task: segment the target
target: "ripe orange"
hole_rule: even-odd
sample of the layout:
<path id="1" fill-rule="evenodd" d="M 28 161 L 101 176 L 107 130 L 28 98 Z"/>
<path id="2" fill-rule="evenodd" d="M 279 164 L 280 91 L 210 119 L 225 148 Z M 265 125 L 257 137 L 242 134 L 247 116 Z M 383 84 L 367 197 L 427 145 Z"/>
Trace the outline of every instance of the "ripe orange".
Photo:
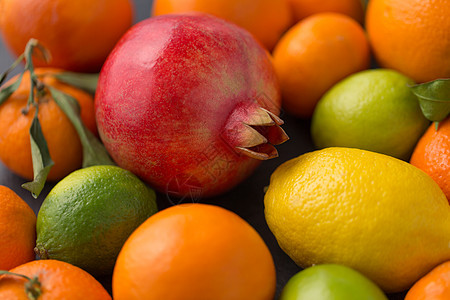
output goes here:
<path id="1" fill-rule="evenodd" d="M 440 78 L 450 77 L 450 6 L 448 0 L 370 0 L 368 7 L 366 21 L 366 26 L 377 61 L 383 67 L 394 69 L 403 73 L 417 82 L 425 82 Z"/>
<path id="2" fill-rule="evenodd" d="M 430 126 L 426 132 L 419 141 L 414 151 L 410 163 L 421 169 L 433 178 L 441 188 L 449 201 L 450 203 L 450 117 L 447 117 L 444 121 L 439 124 L 438 130 L 436 130 L 434 124 Z"/>
<path id="3" fill-rule="evenodd" d="M 354 19 L 360 23 L 363 23 L 364 15 L 364 8 L 361 0 L 321 0 L 319 5 L 317 0 L 288 0 L 292 7 L 294 14 L 296 22 L 314 14 L 325 12 L 334 12 L 344 14 Z"/>
<path id="4" fill-rule="evenodd" d="M 26 72 L 18 89 L 9 99 L 0 106 L 0 160 L 13 172 L 29 180 L 33 178 L 33 171 L 30 144 L 29 130 L 34 116 L 35 109 L 32 105 L 27 113 L 22 113 L 27 105 L 30 87 L 30 75 Z M 59 180 L 71 172 L 81 167 L 82 157 L 82 147 L 77 133 L 69 120 L 54 101 L 48 92 L 39 102 L 39 112 L 38 117 L 41 124 L 43 133 L 48 145 L 50 154 L 55 164 L 49 173 L 48 180 Z M 36 73 L 44 83 L 70 95 L 77 99 L 81 108 L 81 118 L 88 129 L 96 134 L 96 129 L 93 97 L 85 92 L 57 81 L 51 74 L 60 71 L 55 69 L 36 69 Z M 13 82 L 14 78 L 8 82 Z M 10 85 L 6 82 L 5 86 Z"/>
<path id="5" fill-rule="evenodd" d="M 417 282 L 415 284 L 408 292 L 404 300 L 446 300 L 450 299 L 450 261 L 448 261 L 438 266 L 425 276 Z"/>
<path id="6" fill-rule="evenodd" d="M 324 93 L 339 81 L 351 74 L 368 68 L 370 63 L 369 45 L 362 28 L 356 21 L 344 15 L 333 13 L 322 13 L 308 17 L 290 29 L 282 38 L 274 51 L 274 65 L 280 80 L 284 106 L 287 112 L 300 117 L 311 117 L 317 103 Z"/>
<path id="7" fill-rule="evenodd" d="M 35 256 L 33 251 L 36 239 L 36 216 L 32 210 L 15 192 L 4 186 L 0 185 L 0 239 L 1 243 L 0 250 L 0 270 L 8 270 L 22 264 L 33 260 Z"/>
<path id="8" fill-rule="evenodd" d="M 64 262 L 53 260 L 40 260 L 28 263 L 11 270 L 10 272 L 27 276 L 32 279 L 37 276 L 40 283 L 40 296 L 36 299 L 43 300 L 53 300 L 57 299 L 72 300 L 111 300 L 110 296 L 98 281 L 96 281 L 93 277 L 83 270 Z M 25 291 L 25 285 L 28 281 L 24 278 L 11 275 L 0 276 L 0 299 L 29 300 Z"/>
<path id="9" fill-rule="evenodd" d="M 15 55 L 19 55 L 23 52 L 28 41 L 32 38 L 38 39 L 51 53 L 53 58 L 49 65 L 42 60 L 35 59 L 35 66 L 46 66 L 81 72 L 98 72 L 112 49 L 120 38 L 132 24 L 133 14 L 132 4 L 130 0 L 78 0 L 74 1 L 58 0 L 23 0 L 19 1 L 13 0 L 1 0 L 0 5 L 0 30 L 6 43 Z"/>
<path id="10" fill-rule="evenodd" d="M 292 23 L 292 14 L 289 6 L 286 0 L 185 0 L 155 0 L 153 4 L 153 10 L 152 14 L 155 16 L 172 13 L 181 13 L 193 11 L 208 13 L 232 22 L 246 29 L 254 35 L 268 50 L 272 50 L 276 43 L 284 32 Z"/>
<path id="11" fill-rule="evenodd" d="M 149 300 L 208 300 L 212 299 L 217 300 L 272 300 L 275 292 L 275 267 L 270 253 L 264 242 L 255 230 L 237 215 L 224 209 L 215 206 L 199 204 L 188 204 L 175 206 L 162 211 L 149 218 L 132 234 L 123 247 L 116 263 L 113 278 L 113 295 L 116 300 L 144 299 Z"/>

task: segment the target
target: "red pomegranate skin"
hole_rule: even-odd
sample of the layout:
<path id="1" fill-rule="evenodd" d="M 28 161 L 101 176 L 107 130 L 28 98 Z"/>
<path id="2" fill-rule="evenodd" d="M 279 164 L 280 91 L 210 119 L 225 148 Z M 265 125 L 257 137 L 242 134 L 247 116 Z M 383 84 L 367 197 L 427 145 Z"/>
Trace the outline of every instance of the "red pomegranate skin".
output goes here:
<path id="1" fill-rule="evenodd" d="M 259 160 L 249 157 L 236 149 L 240 146 L 247 147 L 254 152 L 269 151 L 262 145 L 253 147 L 254 138 L 243 121 L 253 118 L 253 125 L 258 125 L 258 108 L 262 107 L 275 114 L 279 114 L 280 100 L 279 86 L 268 54 L 248 32 L 228 22 L 208 15 L 191 14 L 187 15 L 168 15 L 147 19 L 132 27 L 119 42 L 107 60 L 101 72 L 95 102 L 98 127 L 101 138 L 111 156 L 119 166 L 131 171 L 158 190 L 178 197 L 195 196 L 209 197 L 225 192 L 239 183 L 251 174 L 259 164 Z M 252 126 L 263 132 L 262 127 Z"/>

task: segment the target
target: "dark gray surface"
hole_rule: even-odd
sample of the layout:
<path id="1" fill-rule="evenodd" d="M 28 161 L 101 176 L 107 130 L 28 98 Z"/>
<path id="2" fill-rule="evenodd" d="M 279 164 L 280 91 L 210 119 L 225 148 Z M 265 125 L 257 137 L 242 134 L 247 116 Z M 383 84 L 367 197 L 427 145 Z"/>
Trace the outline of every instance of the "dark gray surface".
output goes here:
<path id="1" fill-rule="evenodd" d="M 264 187 L 268 185 L 270 176 L 277 166 L 284 162 L 301 154 L 314 150 L 309 133 L 309 121 L 296 119 L 286 115 L 281 115 L 286 123 L 284 128 L 292 140 L 276 148 L 279 148 L 280 157 L 270 161 L 264 162 L 258 170 L 246 181 L 230 192 L 222 196 L 202 201 L 203 202 L 218 205 L 233 211 L 239 215 L 252 225 L 261 235 L 270 249 L 274 259 L 277 271 L 277 295 L 292 275 L 301 270 L 279 247 L 274 237 L 269 230 L 264 219 L 263 194 Z M 8 186 L 20 195 L 33 209 L 37 213 L 43 200 L 53 186 L 51 183 L 47 184 L 41 196 L 37 199 L 33 199 L 29 193 L 20 187 L 25 180 L 13 174 L 9 171 L 0 163 L 0 184 Z M 151 6 L 151 1 L 139 0 L 135 0 L 135 20 L 140 20 L 149 17 Z M 0 72 L 6 69 L 12 63 L 13 59 L 0 39 Z M 158 195 L 158 203 L 159 209 L 164 209 L 170 205 L 165 195 Z M 99 279 L 109 291 L 110 289 L 110 278 Z M 391 296 L 391 299 L 403 299 L 401 295 Z"/>
<path id="2" fill-rule="evenodd" d="M 0 38 L 0 73 L 7 69 L 12 63 L 13 62 L 13 58 L 9 51 L 8 52 L 2 40 Z"/>

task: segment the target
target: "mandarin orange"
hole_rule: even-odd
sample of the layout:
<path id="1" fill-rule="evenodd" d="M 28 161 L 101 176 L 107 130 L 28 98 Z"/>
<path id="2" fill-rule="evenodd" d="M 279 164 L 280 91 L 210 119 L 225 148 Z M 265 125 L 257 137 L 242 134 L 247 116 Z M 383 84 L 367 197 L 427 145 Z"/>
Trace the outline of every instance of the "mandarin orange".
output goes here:
<path id="1" fill-rule="evenodd" d="M 444 121 L 440 123 L 437 131 L 434 124 L 430 126 L 426 132 L 421 138 L 416 146 L 410 161 L 412 164 L 425 172 L 435 180 L 441 188 L 449 201 L 450 203 L 450 117 L 447 117 Z"/>
<path id="2" fill-rule="evenodd" d="M 368 6 L 366 20 L 366 26 L 371 44 L 378 63 L 383 67 L 397 70 L 411 78 L 418 83 L 425 82 L 440 78 L 450 78 L 450 4 L 448 0 L 370 0 Z"/>
<path id="3" fill-rule="evenodd" d="M 131 0 L 78 0 L 74 1 L 56 0 L 23 0 L 19 1 L 13 0 L 1 0 L 0 5 L 0 32 L 3 36 L 5 42 L 12 52 L 18 56 L 22 53 L 26 45 L 31 38 L 35 38 L 51 52 L 53 58 L 49 64 L 39 59 L 34 60 L 36 67 L 51 67 L 80 72 L 98 72 L 112 49 L 120 38 L 132 24 L 133 16 L 133 9 Z"/>
<path id="4" fill-rule="evenodd" d="M 113 295 L 116 300 L 131 300 L 136 299 L 163 300 L 230 300 L 272 300 L 275 292 L 275 267 L 270 253 L 264 242 L 255 230 L 236 214 L 215 206 L 199 204 L 187 204 L 169 208 L 154 215 L 141 225 L 129 238 L 120 252 L 113 275 Z"/>
<path id="5" fill-rule="evenodd" d="M 404 300 L 446 300 L 450 299 L 450 261 L 448 261 L 438 266 L 429 273 L 419 280 L 408 292 Z"/>
<path id="6" fill-rule="evenodd" d="M 0 239 L 1 243 L 0 250 L 0 270 L 8 270 L 30 261 L 32 261 L 35 257 L 33 249 L 34 249 L 36 238 L 36 216 L 30 207 L 13 191 L 7 187 L 0 185 Z"/>
<path id="7" fill-rule="evenodd" d="M 319 4 L 316 0 L 288 0 L 292 7 L 294 13 L 295 21 L 299 21 L 305 18 L 314 14 L 325 12 L 331 12 L 340 13 L 348 16 L 354 19 L 360 23 L 363 23 L 364 15 L 364 8 L 361 0 L 321 0 Z"/>
<path id="8" fill-rule="evenodd" d="M 209 0 L 155 0 L 153 4 L 153 10 L 152 14 L 155 16 L 173 13 L 183 13 L 195 11 L 208 13 L 234 23 L 246 29 L 254 35 L 268 50 L 272 50 L 275 45 L 283 33 L 292 23 L 292 13 L 286 0 L 217 0 L 213 1 Z"/>
<path id="9" fill-rule="evenodd" d="M 322 13 L 308 17 L 290 29 L 282 38 L 274 50 L 274 65 L 280 81 L 284 106 L 287 112 L 297 116 L 307 118 L 311 117 L 318 101 L 332 86 L 349 75 L 368 68 L 370 63 L 369 45 L 363 29 L 356 21 L 345 15 L 334 13 Z"/>
<path id="10" fill-rule="evenodd" d="M 81 300 L 111 300 L 110 296 L 100 283 L 94 279 L 91 275 L 79 268 L 64 262 L 53 260 L 39 260 L 30 262 L 10 270 L 12 273 L 24 275 L 32 279 L 37 278 L 40 285 L 34 283 L 33 287 L 39 287 L 39 291 L 35 290 L 33 291 L 39 295 L 36 299 L 43 300 Z M 27 279 L 13 275 L 4 275 L 0 277 L 0 299 L 28 300 L 32 299 L 27 295 L 26 290 Z"/>
<path id="11" fill-rule="evenodd" d="M 33 178 L 33 167 L 31 154 L 29 130 L 33 119 L 35 110 L 32 106 L 26 111 L 30 88 L 30 74 L 26 72 L 19 87 L 10 97 L 7 101 L 0 105 L 0 160 L 12 171 L 22 177 L 29 180 Z M 63 178 L 71 172 L 81 167 L 82 157 L 82 147 L 78 135 L 70 121 L 52 98 L 49 92 L 39 100 L 39 111 L 38 115 L 44 136 L 48 144 L 50 155 L 55 163 L 48 176 L 48 180 L 53 181 Z M 79 103 L 81 110 L 81 118 L 83 122 L 90 131 L 97 134 L 94 109 L 94 101 L 92 96 L 83 91 L 58 81 L 51 75 L 61 70 L 43 68 L 34 70 L 42 82 L 74 97 Z M 17 78 L 13 78 L 8 82 L 12 82 Z M 6 82 L 5 86 L 10 85 Z"/>

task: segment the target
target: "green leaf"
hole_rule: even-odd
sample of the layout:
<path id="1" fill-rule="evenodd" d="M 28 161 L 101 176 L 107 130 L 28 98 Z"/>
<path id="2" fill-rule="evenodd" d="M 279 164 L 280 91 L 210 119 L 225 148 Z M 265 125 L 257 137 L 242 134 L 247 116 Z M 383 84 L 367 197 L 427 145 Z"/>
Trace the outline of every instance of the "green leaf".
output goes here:
<path id="1" fill-rule="evenodd" d="M 450 79 L 440 79 L 430 82 L 416 85 L 411 87 L 412 92 L 417 96 L 419 100 L 420 106 L 425 117 L 431 121 L 436 122 L 440 122 L 444 120 L 450 113 Z"/>
<path id="2" fill-rule="evenodd" d="M 26 183 L 22 185 L 23 188 L 31 192 L 34 198 L 37 198 L 44 187 L 48 174 L 54 163 L 51 158 L 49 152 L 46 140 L 45 140 L 40 123 L 37 116 L 37 108 L 36 113 L 33 120 L 32 124 L 30 128 L 30 135 L 32 158 L 34 177 L 34 181 Z"/>
<path id="3" fill-rule="evenodd" d="M 15 82 L 8 86 L 1 89 L 0 92 L 0 105 L 4 103 L 19 87 L 21 83 L 23 77 L 23 73 L 22 73 Z"/>
<path id="4" fill-rule="evenodd" d="M 10 73 L 22 62 L 25 56 L 23 55 L 25 54 L 21 54 L 11 66 L 4 72 L 0 75 L 0 85 L 4 82 L 9 74 Z"/>
<path id="5" fill-rule="evenodd" d="M 99 74 L 87 74 L 68 72 L 61 73 L 52 75 L 60 81 L 83 90 L 91 94 L 95 94 L 99 78 Z"/>
<path id="6" fill-rule="evenodd" d="M 49 62 L 51 59 L 51 55 L 49 51 L 42 45 L 40 44 L 38 40 L 31 38 L 33 39 L 30 39 L 26 46 L 24 54 L 26 62 L 25 69 L 30 71 L 31 74 L 34 73 L 34 66 L 32 61 L 32 57 L 33 55 L 38 56 L 38 55 L 42 56 L 40 58 L 44 60 L 45 62 Z M 33 51 L 37 48 L 40 52 L 35 52 Z"/>
<path id="7" fill-rule="evenodd" d="M 109 156 L 104 146 L 84 125 L 81 120 L 78 105 L 76 99 L 52 87 L 48 87 L 54 100 L 69 119 L 75 128 L 80 138 L 83 148 L 83 168 L 96 165 L 114 165 L 114 163 Z"/>

